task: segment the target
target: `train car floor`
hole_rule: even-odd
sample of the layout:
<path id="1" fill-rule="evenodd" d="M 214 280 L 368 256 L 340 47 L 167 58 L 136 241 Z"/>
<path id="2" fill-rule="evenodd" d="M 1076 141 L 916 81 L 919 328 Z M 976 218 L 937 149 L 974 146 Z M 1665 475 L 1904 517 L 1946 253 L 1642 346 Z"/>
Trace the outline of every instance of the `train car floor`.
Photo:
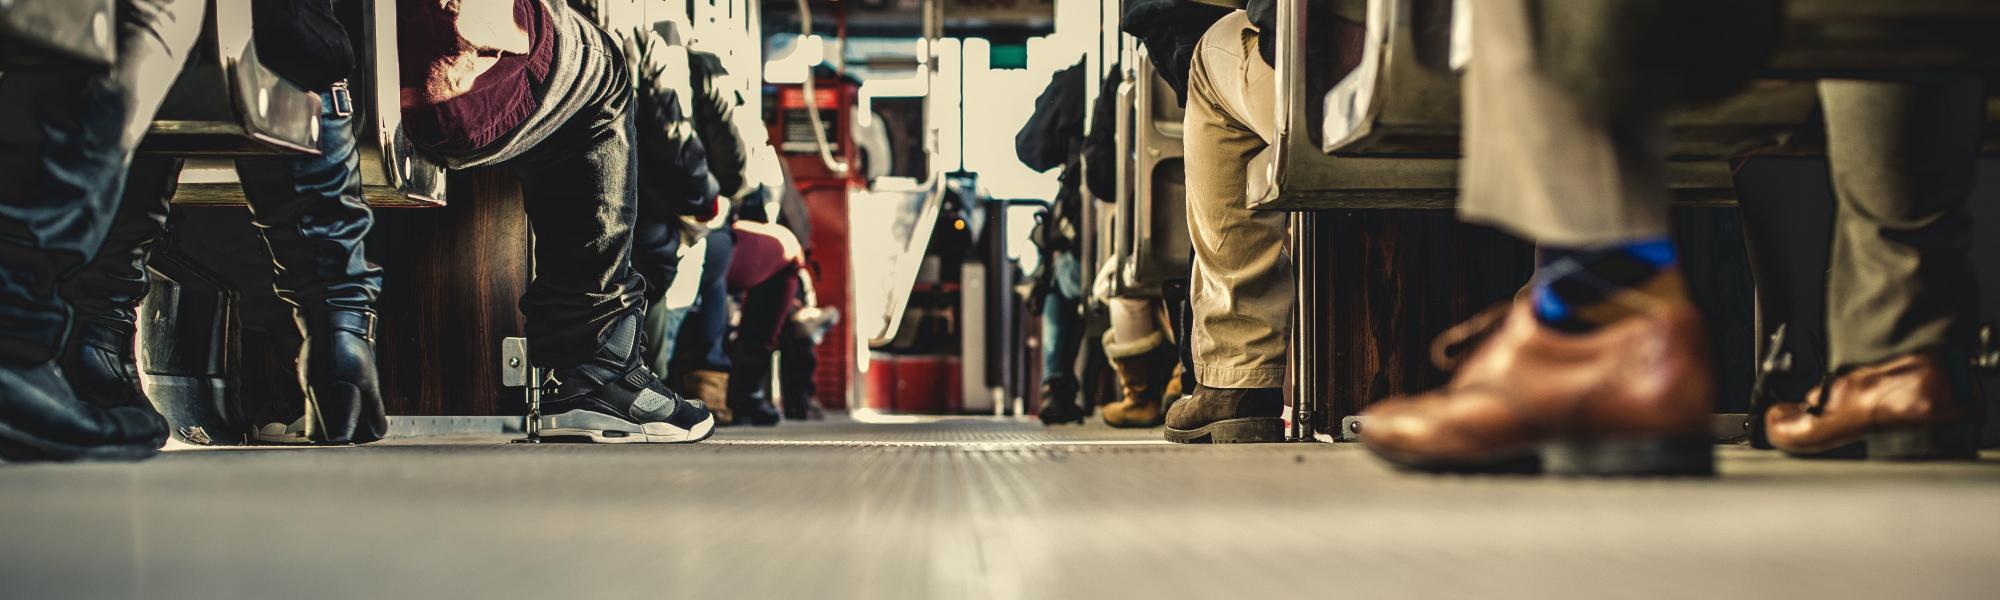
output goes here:
<path id="1" fill-rule="evenodd" d="M 756 429 L 727 428 L 707 443 L 684 446 L 511 445 L 501 436 L 405 439 L 366 448 L 180 450 L 140 464 L 0 465 L 0 598 L 202 598 L 583 597 L 636 598 L 1230 598 L 1275 597 L 1588 598 L 1637 597 L 1992 598 L 2000 588 L 2000 454 L 1976 464 L 1896 464 L 1800 461 L 1742 448 L 1722 448 L 1720 478 L 1591 480 L 1536 477 L 1421 476 L 1388 470 L 1355 445 L 1172 446 L 1159 441 L 1159 432 L 1077 426 L 1048 429 L 1030 421 L 972 418 L 870 424 L 844 420 Z"/>

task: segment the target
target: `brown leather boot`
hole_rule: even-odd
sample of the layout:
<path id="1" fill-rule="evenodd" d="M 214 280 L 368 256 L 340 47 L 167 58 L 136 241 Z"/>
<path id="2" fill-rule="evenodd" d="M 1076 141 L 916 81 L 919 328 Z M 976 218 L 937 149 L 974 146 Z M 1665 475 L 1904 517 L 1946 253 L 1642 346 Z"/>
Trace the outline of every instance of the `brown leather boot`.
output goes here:
<path id="1" fill-rule="evenodd" d="M 1961 359 L 1956 369 L 1945 353 L 1933 350 L 1906 354 L 1846 371 L 1809 391 L 1805 401 L 1773 405 L 1765 414 L 1766 433 L 1772 445 L 1792 455 L 1815 457 L 1842 457 L 1896 460 L 1976 460 L 1979 443 L 1979 420 L 1973 417 L 1979 393 Z"/>
<path id="2" fill-rule="evenodd" d="M 734 424 L 733 414 L 727 402 L 730 373 L 721 371 L 709 370 L 695 370 L 685 375 L 677 388 L 686 392 L 703 402 L 715 418 L 717 426 Z"/>
<path id="3" fill-rule="evenodd" d="M 1696 475 L 1712 473 L 1713 456 L 1707 429 L 1713 402 L 1713 385 L 1704 333 L 1694 308 L 1683 299 L 1645 299 L 1647 310 L 1583 333 L 1562 333 L 1538 323 L 1527 301 L 1516 300 L 1463 361 L 1446 387 L 1416 396 L 1389 399 L 1369 407 L 1361 438 L 1372 451 L 1394 464 L 1423 470 L 1465 472 L 1516 472 L 1540 470 L 1583 475 Z"/>
<path id="4" fill-rule="evenodd" d="M 1120 400 L 1102 406 L 1102 418 L 1107 425 L 1117 428 L 1146 428 L 1159 426 L 1163 423 L 1162 398 L 1172 373 L 1174 356 L 1163 335 L 1158 332 L 1140 340 L 1121 344 L 1113 341 L 1108 331 L 1104 338 L 1104 351 L 1120 380 Z"/>
<path id="5" fill-rule="evenodd" d="M 1177 402 L 1167 411 L 1165 439 L 1177 443 L 1256 443 L 1281 442 L 1285 439 L 1282 415 L 1284 401 L 1282 391 L 1277 388 L 1223 389 L 1198 385 L 1193 394 Z"/>

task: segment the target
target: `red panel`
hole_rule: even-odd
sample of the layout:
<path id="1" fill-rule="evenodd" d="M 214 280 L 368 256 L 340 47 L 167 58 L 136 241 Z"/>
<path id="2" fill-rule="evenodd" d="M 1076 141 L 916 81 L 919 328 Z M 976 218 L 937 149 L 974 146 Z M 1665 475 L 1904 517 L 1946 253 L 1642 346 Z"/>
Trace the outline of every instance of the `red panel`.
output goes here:
<path id="1" fill-rule="evenodd" d="M 811 216 L 812 234 L 810 259 L 816 268 L 814 276 L 818 298 L 822 306 L 837 307 L 843 317 L 830 330 L 815 351 L 818 361 L 815 378 L 816 396 L 825 408 L 846 409 L 850 374 L 856 366 L 854 336 L 850 325 L 855 315 L 850 293 L 848 198 L 844 183 L 828 187 L 822 179 L 819 185 L 800 185 Z"/>
<path id="2" fill-rule="evenodd" d="M 829 331 L 824 341 L 815 350 L 818 364 L 815 376 L 816 398 L 828 409 L 847 409 L 851 375 L 858 366 L 851 323 L 855 318 L 851 295 L 848 189 L 861 185 L 858 172 L 843 177 L 833 174 L 816 152 L 781 154 L 809 210 L 812 228 L 810 261 L 815 267 L 816 289 L 821 305 L 838 308 L 844 317 Z M 854 164 L 855 156 L 848 122 L 854 102 L 854 85 L 825 79 L 816 82 L 815 101 L 839 138 L 835 140 L 847 164 Z M 785 112 L 804 107 L 803 86 L 780 86 L 777 116 L 766 124 L 772 145 L 782 149 Z"/>
<path id="3" fill-rule="evenodd" d="M 872 354 L 862 404 L 870 409 L 893 414 L 957 414 L 963 410 L 960 377 L 960 363 L 957 356 Z"/>

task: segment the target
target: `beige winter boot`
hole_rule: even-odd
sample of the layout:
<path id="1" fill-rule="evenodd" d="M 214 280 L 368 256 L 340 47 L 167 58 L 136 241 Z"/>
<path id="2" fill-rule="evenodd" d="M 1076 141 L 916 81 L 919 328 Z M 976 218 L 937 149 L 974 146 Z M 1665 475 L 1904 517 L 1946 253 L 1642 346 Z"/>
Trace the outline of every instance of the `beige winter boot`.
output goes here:
<path id="1" fill-rule="evenodd" d="M 1102 407 L 1102 418 L 1108 426 L 1123 428 L 1143 428 L 1160 426 L 1163 421 L 1162 398 L 1173 372 L 1175 360 L 1173 351 L 1162 333 L 1158 332 L 1136 341 L 1118 344 L 1107 331 L 1104 341 L 1105 352 L 1120 380 L 1120 399 Z"/>

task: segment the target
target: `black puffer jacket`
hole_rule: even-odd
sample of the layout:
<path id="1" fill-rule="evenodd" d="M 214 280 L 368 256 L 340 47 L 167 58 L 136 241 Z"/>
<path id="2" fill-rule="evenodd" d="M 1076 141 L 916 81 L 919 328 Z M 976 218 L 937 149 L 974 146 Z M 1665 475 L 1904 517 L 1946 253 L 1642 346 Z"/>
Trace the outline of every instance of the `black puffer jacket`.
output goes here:
<path id="1" fill-rule="evenodd" d="M 738 198 L 750 191 L 747 173 L 751 144 L 747 133 L 738 130 L 734 114 L 737 107 L 746 103 L 734 91 L 723 89 L 718 78 L 728 74 L 719 57 L 710 52 L 690 52 L 690 60 L 693 108 L 696 131 L 708 152 L 708 165 L 721 189 L 722 195 Z"/>
<path id="2" fill-rule="evenodd" d="M 1086 167 L 1087 185 L 1092 195 L 1100 201 L 1114 201 L 1116 192 L 1116 127 L 1117 91 L 1122 79 L 1122 69 L 1114 63 L 1102 84 L 1092 112 L 1089 126 L 1084 139 L 1082 151 Z"/>
<path id="3" fill-rule="evenodd" d="M 1161 76 L 1175 91 L 1180 104 L 1185 105 L 1188 75 L 1194 51 L 1201 37 L 1214 22 L 1230 13 L 1232 9 L 1185 0 L 1130 0 L 1121 20 L 1120 30 L 1136 37 L 1146 46 L 1150 59 Z"/>
<path id="4" fill-rule="evenodd" d="M 1083 100 L 1085 93 L 1085 64 L 1081 62 L 1056 72 L 1047 86 L 1036 100 L 1033 113 L 1016 137 L 1017 156 L 1029 167 L 1040 173 L 1067 164 L 1072 153 L 1078 149 L 1083 133 Z"/>
<path id="5" fill-rule="evenodd" d="M 680 56 L 669 52 L 670 44 L 659 32 L 647 27 L 618 33 L 636 70 L 635 111 L 635 144 L 637 149 L 640 202 L 640 210 L 658 218 L 685 216 L 704 218 L 714 213 L 713 205 L 720 191 L 717 179 L 710 173 L 708 152 L 697 132 L 698 122 L 683 110 L 682 101 L 693 94 L 687 64 L 676 64 Z"/>

